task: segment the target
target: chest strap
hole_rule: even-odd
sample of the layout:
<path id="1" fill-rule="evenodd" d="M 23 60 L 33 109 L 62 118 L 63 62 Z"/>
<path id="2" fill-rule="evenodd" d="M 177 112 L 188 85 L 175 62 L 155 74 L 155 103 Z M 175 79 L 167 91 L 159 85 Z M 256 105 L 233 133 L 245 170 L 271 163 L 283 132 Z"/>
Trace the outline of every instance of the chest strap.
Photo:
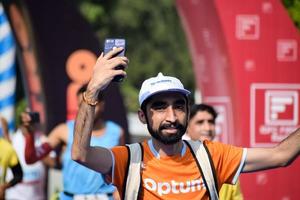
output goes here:
<path id="1" fill-rule="evenodd" d="M 143 158 L 143 149 L 140 143 L 132 143 L 134 144 L 127 145 L 129 152 L 129 160 L 128 158 L 129 163 L 128 170 L 127 174 L 126 187 L 124 191 L 124 200 L 134 200 L 138 199 L 139 191 L 141 187 L 142 182 L 141 179 L 141 165 Z"/>
<path id="2" fill-rule="evenodd" d="M 193 141 L 183 141 L 186 143 L 195 159 L 198 167 L 203 179 L 205 185 L 208 191 L 211 200 L 218 200 L 218 189 L 217 182 L 215 174 L 215 168 L 211 165 L 213 164 L 211 160 L 210 155 L 208 151 L 203 143 L 198 141 Z M 128 156 L 128 169 L 127 174 L 126 185 L 124 189 L 124 200 L 137 200 L 139 195 L 139 190 L 140 192 L 142 182 L 141 179 L 141 170 L 142 166 L 141 166 L 143 158 L 143 146 L 139 143 L 135 143 L 127 145 L 129 151 Z"/>
<path id="3" fill-rule="evenodd" d="M 197 162 L 197 165 L 200 171 L 205 185 L 209 193 L 210 199 L 213 200 L 218 200 L 218 192 L 217 187 L 218 189 L 217 182 L 215 173 L 215 169 L 211 160 L 209 151 L 206 149 L 205 144 L 199 141 L 194 141 L 190 140 L 186 141 L 184 139 L 184 141 L 190 149 L 194 157 Z"/>

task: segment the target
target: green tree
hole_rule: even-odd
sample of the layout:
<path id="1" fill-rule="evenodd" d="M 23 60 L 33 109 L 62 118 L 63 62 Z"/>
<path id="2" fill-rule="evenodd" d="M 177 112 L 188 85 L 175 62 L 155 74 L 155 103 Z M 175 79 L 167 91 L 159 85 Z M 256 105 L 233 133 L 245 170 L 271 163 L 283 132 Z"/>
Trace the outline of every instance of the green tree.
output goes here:
<path id="1" fill-rule="evenodd" d="M 102 45 L 106 37 L 119 37 L 127 39 L 127 49 L 126 54 L 130 61 L 130 65 L 127 70 L 128 76 L 121 85 L 122 92 L 124 97 L 127 108 L 131 111 L 135 111 L 138 107 L 137 97 L 139 88 L 143 80 L 148 77 L 156 75 L 160 71 L 169 75 L 173 75 L 179 77 L 187 88 L 194 92 L 195 86 L 191 60 L 186 41 L 176 9 L 174 0 L 154 0 L 150 1 L 140 0 L 112 0 L 108 1 L 98 0 L 76 0 L 77 4 L 82 14 L 91 24 Z M 300 29 L 300 0 L 282 0 L 283 4 L 287 9 L 296 26 Z"/>
<path id="2" fill-rule="evenodd" d="M 81 12 L 92 25 L 102 45 L 105 37 L 118 37 L 125 38 L 127 42 L 126 56 L 130 59 L 130 64 L 127 70 L 128 78 L 121 83 L 121 87 L 127 108 L 131 111 L 135 110 L 139 107 L 137 100 L 139 87 L 144 79 L 150 76 L 154 76 L 160 71 L 165 74 L 172 75 L 179 77 L 190 90 L 194 91 L 194 80 L 192 66 L 184 34 L 175 6 L 175 1 L 171 0 L 157 0 L 149 1 L 123 0 L 99 1 L 91 0 L 77 1 Z"/>
<path id="3" fill-rule="evenodd" d="M 286 8 L 290 16 L 299 30 L 300 30 L 300 0 L 282 0 L 283 4 Z"/>

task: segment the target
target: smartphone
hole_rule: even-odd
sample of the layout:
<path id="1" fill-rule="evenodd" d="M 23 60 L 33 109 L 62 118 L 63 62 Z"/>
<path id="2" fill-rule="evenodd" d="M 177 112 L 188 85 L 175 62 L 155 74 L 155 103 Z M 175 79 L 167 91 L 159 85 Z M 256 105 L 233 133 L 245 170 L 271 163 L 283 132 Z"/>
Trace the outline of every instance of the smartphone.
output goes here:
<path id="1" fill-rule="evenodd" d="M 112 47 L 123 47 L 123 51 L 113 56 L 124 56 L 125 54 L 126 41 L 125 39 L 117 38 L 108 38 L 105 40 L 104 47 L 104 54 L 108 53 L 110 51 L 114 48 Z M 112 81 L 117 82 L 122 82 L 124 78 L 125 77 L 121 75 L 116 75 Z M 116 69 L 120 69 L 124 70 L 124 66 L 120 65 L 114 68 Z"/>
<path id="2" fill-rule="evenodd" d="M 40 121 L 40 116 L 38 112 L 28 112 L 29 116 L 30 114 L 31 122 L 34 123 L 39 123 Z"/>

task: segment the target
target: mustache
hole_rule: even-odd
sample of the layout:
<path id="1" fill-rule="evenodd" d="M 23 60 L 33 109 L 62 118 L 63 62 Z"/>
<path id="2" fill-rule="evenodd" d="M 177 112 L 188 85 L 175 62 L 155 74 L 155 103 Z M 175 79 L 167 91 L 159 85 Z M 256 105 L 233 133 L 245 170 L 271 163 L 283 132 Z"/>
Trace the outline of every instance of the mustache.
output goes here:
<path id="1" fill-rule="evenodd" d="M 159 128 L 160 131 L 164 129 L 173 128 L 179 129 L 179 130 L 184 128 L 184 125 L 183 125 L 179 123 L 175 122 L 176 123 L 172 123 L 162 124 Z"/>

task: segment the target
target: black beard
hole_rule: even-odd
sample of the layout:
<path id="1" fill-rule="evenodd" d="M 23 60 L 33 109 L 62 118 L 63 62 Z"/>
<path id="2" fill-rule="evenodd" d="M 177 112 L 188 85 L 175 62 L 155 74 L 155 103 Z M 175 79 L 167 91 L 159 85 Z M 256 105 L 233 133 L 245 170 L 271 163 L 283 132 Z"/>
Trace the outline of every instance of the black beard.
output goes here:
<path id="1" fill-rule="evenodd" d="M 149 125 L 148 119 L 146 117 L 147 123 L 147 128 L 151 136 L 156 139 L 160 142 L 166 145 L 169 145 L 174 144 L 178 142 L 183 138 L 181 137 L 185 134 L 187 126 L 186 124 L 184 125 L 179 123 L 167 124 L 161 125 L 158 130 L 153 130 Z M 162 134 L 162 130 L 171 126 L 171 125 L 175 126 L 177 129 L 178 130 L 176 134 L 168 135 L 166 136 Z"/>

